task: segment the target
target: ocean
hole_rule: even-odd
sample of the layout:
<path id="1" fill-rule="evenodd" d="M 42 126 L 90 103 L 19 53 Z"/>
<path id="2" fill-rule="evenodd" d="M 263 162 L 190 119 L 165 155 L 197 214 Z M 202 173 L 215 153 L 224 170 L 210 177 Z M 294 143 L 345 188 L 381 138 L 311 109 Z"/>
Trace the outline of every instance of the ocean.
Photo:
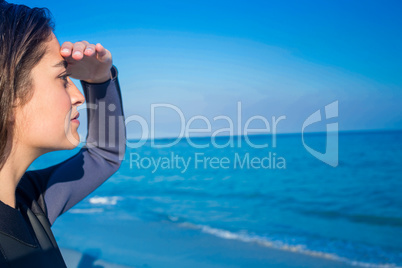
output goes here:
<path id="1" fill-rule="evenodd" d="M 339 132 L 339 164 L 334 167 L 323 162 L 311 155 L 303 145 L 301 134 L 278 134 L 275 141 L 270 135 L 256 135 L 247 140 L 244 136 L 234 137 L 220 137 L 214 140 L 208 137 L 176 140 L 172 139 L 162 139 L 146 142 L 138 148 L 127 148 L 125 158 L 120 169 L 100 187 L 66 213 L 59 217 L 52 228 L 60 247 L 71 248 L 82 252 L 89 249 L 107 259 L 117 261 L 126 265 L 139 265 L 130 247 L 139 234 L 131 227 L 135 221 L 169 226 L 176 229 L 178 233 L 189 229 L 224 239 L 241 241 L 255 245 L 335 260 L 358 267 L 402 267 L 402 131 L 379 131 L 375 132 Z M 41 168 L 58 162 L 72 154 L 77 150 L 56 152 L 41 156 L 29 169 Z M 304 143 L 318 152 L 325 152 L 326 133 L 311 133 L 304 136 Z M 143 244 L 144 250 L 152 250 L 152 245 Z"/>

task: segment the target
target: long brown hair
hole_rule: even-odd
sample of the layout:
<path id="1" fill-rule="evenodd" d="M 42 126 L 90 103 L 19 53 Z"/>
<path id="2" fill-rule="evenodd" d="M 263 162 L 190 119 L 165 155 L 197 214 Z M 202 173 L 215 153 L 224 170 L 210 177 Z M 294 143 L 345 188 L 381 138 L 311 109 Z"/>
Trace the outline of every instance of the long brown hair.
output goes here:
<path id="1" fill-rule="evenodd" d="M 11 145 L 13 129 L 13 108 L 17 105 L 23 105 L 28 101 L 33 94 L 32 85 L 31 71 L 43 57 L 46 51 L 45 43 L 48 41 L 54 28 L 51 12 L 46 8 L 30 8 L 24 5 L 11 4 L 4 1 L 0 0 L 0 169 L 2 168 L 11 150 Z"/>

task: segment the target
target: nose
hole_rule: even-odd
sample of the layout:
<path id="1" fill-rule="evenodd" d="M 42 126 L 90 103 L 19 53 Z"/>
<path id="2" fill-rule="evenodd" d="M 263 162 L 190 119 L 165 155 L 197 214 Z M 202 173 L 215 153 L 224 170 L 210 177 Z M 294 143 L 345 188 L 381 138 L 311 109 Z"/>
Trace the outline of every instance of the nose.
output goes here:
<path id="1" fill-rule="evenodd" d="M 68 78 L 70 86 L 69 87 L 69 93 L 71 101 L 71 104 L 75 106 L 78 106 L 84 103 L 85 99 L 85 98 L 79 90 L 71 80 L 72 79 Z"/>

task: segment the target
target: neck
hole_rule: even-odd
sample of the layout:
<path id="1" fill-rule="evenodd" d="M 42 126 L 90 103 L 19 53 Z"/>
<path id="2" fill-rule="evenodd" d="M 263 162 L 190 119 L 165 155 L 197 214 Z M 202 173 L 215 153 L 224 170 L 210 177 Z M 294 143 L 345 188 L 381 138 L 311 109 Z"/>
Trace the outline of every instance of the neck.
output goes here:
<path id="1" fill-rule="evenodd" d="M 16 198 L 15 194 L 17 186 L 21 178 L 28 168 L 29 166 L 39 155 L 34 152 L 20 146 L 14 143 L 11 151 L 5 163 L 0 171 L 0 200 L 11 207 L 16 208 Z"/>

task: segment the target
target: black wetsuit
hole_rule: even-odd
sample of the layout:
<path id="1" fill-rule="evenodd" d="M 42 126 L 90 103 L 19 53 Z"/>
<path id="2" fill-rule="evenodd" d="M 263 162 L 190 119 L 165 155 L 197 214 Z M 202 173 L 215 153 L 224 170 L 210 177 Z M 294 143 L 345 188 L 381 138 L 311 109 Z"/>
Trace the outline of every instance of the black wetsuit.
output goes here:
<path id="1" fill-rule="evenodd" d="M 56 218 L 75 205 L 98 187 L 118 169 L 123 158 L 126 137 L 121 96 L 116 67 L 114 65 L 111 70 L 113 78 L 103 83 L 93 84 L 81 81 L 87 104 L 88 118 L 88 130 L 87 143 L 77 154 L 61 163 L 45 169 L 26 172 L 19 182 L 16 192 L 16 200 L 17 208 L 13 208 L 0 201 L 0 267 L 19 268 L 27 267 L 40 268 L 57 268 L 66 266 L 50 228 Z M 110 116 L 115 116 L 115 120 L 109 120 Z"/>

